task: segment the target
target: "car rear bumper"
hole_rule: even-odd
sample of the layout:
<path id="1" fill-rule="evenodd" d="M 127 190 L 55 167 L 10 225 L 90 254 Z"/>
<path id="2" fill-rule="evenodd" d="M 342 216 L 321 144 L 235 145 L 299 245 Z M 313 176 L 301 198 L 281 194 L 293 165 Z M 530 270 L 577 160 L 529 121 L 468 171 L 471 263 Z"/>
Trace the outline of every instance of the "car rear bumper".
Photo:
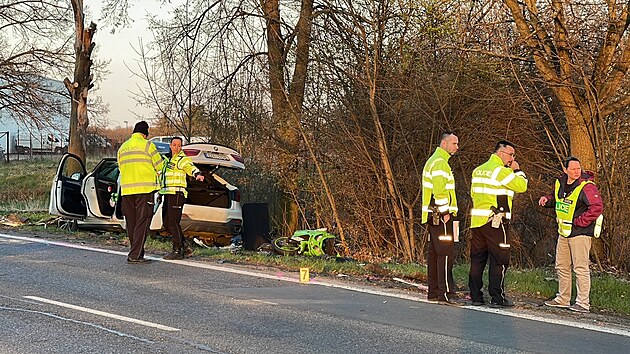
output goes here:
<path id="1" fill-rule="evenodd" d="M 242 219 L 232 219 L 225 223 L 205 221 L 195 220 L 190 219 L 187 215 L 183 215 L 180 223 L 183 233 L 205 233 L 229 236 L 235 236 L 241 233 Z"/>

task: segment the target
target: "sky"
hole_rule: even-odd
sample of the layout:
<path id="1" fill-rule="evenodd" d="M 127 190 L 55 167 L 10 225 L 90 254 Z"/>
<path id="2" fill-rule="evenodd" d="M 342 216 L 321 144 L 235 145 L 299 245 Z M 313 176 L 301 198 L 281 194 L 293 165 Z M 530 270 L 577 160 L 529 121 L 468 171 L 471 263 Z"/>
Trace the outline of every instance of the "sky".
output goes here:
<path id="1" fill-rule="evenodd" d="M 138 57 L 133 48 L 138 48 L 140 37 L 145 44 L 154 39 L 151 33 L 147 28 L 147 24 L 145 20 L 147 8 L 152 12 L 156 12 L 158 8 L 158 0 L 136 0 L 129 2 L 133 4 L 129 10 L 129 15 L 134 21 L 129 28 L 117 28 L 115 34 L 111 34 L 111 27 L 105 27 L 104 24 L 99 25 L 101 7 L 89 9 L 95 14 L 94 18 L 86 17 L 86 24 L 93 20 L 97 25 L 97 32 L 93 39 L 98 49 L 94 58 L 98 60 L 112 60 L 107 68 L 110 72 L 99 85 L 99 89 L 93 93 L 102 97 L 103 102 L 109 104 L 109 112 L 106 117 L 110 128 L 121 127 L 133 127 L 137 121 L 151 119 L 153 115 L 151 108 L 139 106 L 134 100 L 132 92 L 138 92 L 137 85 L 144 86 L 143 82 L 132 74 L 129 68 L 136 69 Z M 169 13 L 164 9 L 164 15 Z"/>

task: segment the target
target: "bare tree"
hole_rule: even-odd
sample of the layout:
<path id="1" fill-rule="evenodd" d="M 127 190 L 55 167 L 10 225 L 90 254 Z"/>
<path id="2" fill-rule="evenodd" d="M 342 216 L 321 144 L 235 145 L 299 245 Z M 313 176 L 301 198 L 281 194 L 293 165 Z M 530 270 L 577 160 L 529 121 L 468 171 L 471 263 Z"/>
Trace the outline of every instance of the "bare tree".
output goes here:
<path id="1" fill-rule="evenodd" d="M 503 0 L 513 19 L 519 38 L 515 45 L 527 48 L 532 57 L 538 71 L 558 100 L 564 112 L 571 141 L 571 152 L 581 157 L 585 167 L 592 169 L 596 168 L 596 147 L 600 139 L 597 126 L 602 120 L 630 104 L 630 92 L 624 86 L 630 64 L 630 37 L 628 33 L 630 1 L 598 1 L 580 2 L 567 0 L 529 1 Z"/>
<path id="2" fill-rule="evenodd" d="M 49 127 L 58 125 L 58 118 L 67 114 L 66 104 L 67 100 L 62 87 L 52 79 L 71 65 L 72 60 L 67 43 L 67 34 L 63 32 L 69 23 L 71 10 L 67 1 L 44 0 L 34 1 L 0 0 L 0 111 L 3 117 L 9 117 L 16 121 L 37 127 Z"/>
<path id="3" fill-rule="evenodd" d="M 196 10 L 187 2 L 175 11 L 172 18 L 165 20 L 153 18 L 149 21 L 155 39 L 145 47 L 141 41 L 139 52 L 140 58 L 136 74 L 147 83 L 147 87 L 136 94 L 136 99 L 141 103 L 153 106 L 171 131 L 187 138 L 201 134 L 208 138 L 208 132 L 200 128 L 218 97 L 216 88 L 219 80 L 213 77 L 211 62 L 211 51 L 208 47 L 212 41 L 211 35 L 204 30 L 204 23 Z"/>
<path id="4" fill-rule="evenodd" d="M 92 40 L 96 30 L 96 24 L 91 23 L 87 29 L 85 26 L 83 0 L 71 0 L 75 23 L 75 40 L 74 44 L 75 54 L 75 67 L 73 81 L 68 78 L 64 79 L 64 83 L 70 95 L 71 99 L 70 132 L 70 139 L 68 151 L 75 154 L 85 161 L 86 155 L 85 139 L 87 134 L 87 129 L 89 125 L 88 112 L 88 96 L 89 90 L 93 87 L 91 70 L 92 64 L 92 60 L 91 56 L 95 45 Z"/>
<path id="5" fill-rule="evenodd" d="M 493 15 L 486 22 L 492 23 L 489 27 L 496 28 L 501 19 L 514 21 L 512 26 L 505 26 L 500 31 L 506 47 L 489 46 L 490 50 L 516 60 L 522 63 L 518 70 L 527 71 L 530 64 L 548 88 L 561 110 L 556 116 L 549 116 L 550 141 L 561 159 L 570 153 L 579 157 L 587 169 L 598 170 L 608 186 L 617 183 L 610 178 L 619 169 L 609 154 L 619 152 L 618 142 L 613 136 L 619 137 L 619 127 L 627 125 L 627 114 L 621 114 L 630 104 L 628 70 L 630 66 L 630 34 L 627 29 L 630 24 L 630 1 L 591 1 L 585 2 L 566 0 L 528 1 L 502 0 L 504 7 L 485 13 Z M 608 201 L 606 210 L 612 227 L 620 210 L 614 203 Z M 606 255 L 601 243 L 596 242 L 593 247 L 598 260 Z M 610 236 L 616 238 L 620 231 L 613 227 Z M 491 7 L 491 2 L 483 2 L 477 5 Z M 617 192 L 612 192 L 606 200 L 611 201 Z M 488 41 L 482 40 L 482 45 L 487 47 Z M 473 29 L 468 33 L 480 33 Z M 502 13 L 501 9 L 507 9 L 507 13 Z M 607 188 L 605 194 L 613 191 Z"/>

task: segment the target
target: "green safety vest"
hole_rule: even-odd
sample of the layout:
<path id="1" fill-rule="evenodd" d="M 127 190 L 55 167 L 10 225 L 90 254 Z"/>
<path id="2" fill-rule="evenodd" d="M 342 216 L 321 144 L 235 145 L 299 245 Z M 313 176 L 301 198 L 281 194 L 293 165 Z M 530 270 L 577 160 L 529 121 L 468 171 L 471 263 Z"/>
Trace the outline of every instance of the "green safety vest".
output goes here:
<path id="1" fill-rule="evenodd" d="M 162 175 L 162 187 L 159 193 L 162 194 L 174 194 L 177 192 L 183 192 L 186 198 L 188 193 L 186 190 L 187 184 L 186 175 L 193 176 L 201 171 L 193 164 L 192 160 L 181 151 L 176 156 L 172 157 L 166 161 Z"/>
<path id="2" fill-rule="evenodd" d="M 154 144 L 146 139 L 139 133 L 133 133 L 131 137 L 121 145 L 117 153 L 117 160 L 120 172 L 121 196 L 139 194 L 150 193 L 159 189 L 158 178 L 158 173 L 162 171 L 163 161 Z"/>
<path id="3" fill-rule="evenodd" d="M 579 185 L 567 196 L 563 198 L 559 196 L 560 188 L 560 182 L 556 179 L 555 188 L 555 199 L 556 201 L 555 208 L 558 226 L 558 234 L 564 237 L 569 237 L 571 234 L 574 216 L 578 199 L 582 190 L 586 184 L 595 184 L 591 181 L 584 181 Z M 593 232 L 595 237 L 599 237 L 601 231 L 603 219 L 603 215 L 600 215 L 597 219 L 595 223 Z"/>
<path id="4" fill-rule="evenodd" d="M 527 180 L 523 171 L 514 172 L 511 168 L 505 167 L 500 157 L 496 154 L 492 154 L 489 160 L 475 169 L 472 174 L 471 187 L 471 195 L 473 202 L 473 208 L 471 211 L 471 228 L 481 227 L 488 223 L 489 219 L 492 215 L 492 207 L 498 207 L 497 197 L 502 196 L 507 196 L 508 207 L 511 212 L 512 206 L 512 199 L 516 193 L 524 193 L 527 189 Z M 506 210 L 504 217 L 509 220 L 512 213 Z"/>

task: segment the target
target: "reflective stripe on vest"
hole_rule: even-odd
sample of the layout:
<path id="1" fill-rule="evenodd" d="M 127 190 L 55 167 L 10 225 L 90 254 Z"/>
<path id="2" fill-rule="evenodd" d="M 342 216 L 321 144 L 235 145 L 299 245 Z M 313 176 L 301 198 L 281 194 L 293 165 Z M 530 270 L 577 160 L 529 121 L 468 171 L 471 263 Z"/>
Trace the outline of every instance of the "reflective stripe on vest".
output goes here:
<path id="1" fill-rule="evenodd" d="M 498 196 L 506 196 L 507 200 L 507 206 L 511 211 L 512 207 L 512 200 L 516 193 L 520 193 L 525 191 L 527 187 L 527 181 L 522 171 L 514 172 L 508 167 L 504 167 L 502 159 L 495 154 L 492 154 L 489 160 L 475 169 L 472 174 L 471 185 L 471 196 L 473 200 L 473 207 L 471 211 L 471 228 L 480 227 L 488 223 L 489 218 L 492 214 L 491 207 L 498 207 Z M 508 220 L 512 218 L 512 213 L 506 210 L 504 216 Z"/>
<path id="2" fill-rule="evenodd" d="M 186 190 L 187 184 L 186 175 L 192 176 L 200 172 L 194 165 L 191 159 L 182 152 L 180 151 L 177 156 L 173 157 L 164 164 L 162 183 L 162 187 L 160 190 L 160 194 L 174 194 L 177 192 L 183 192 L 186 198 L 188 193 Z"/>
<path id="3" fill-rule="evenodd" d="M 128 195 L 149 193 L 159 189 L 158 180 L 158 172 L 162 167 L 162 159 L 153 143 L 147 140 L 139 133 L 135 133 L 119 148 L 117 156 L 117 160 L 120 172 L 120 179 L 121 195 Z"/>
<path id="4" fill-rule="evenodd" d="M 422 215 L 421 222 L 424 223 L 428 222 L 429 213 L 432 213 L 431 198 L 441 213 L 451 213 L 456 215 L 458 211 L 455 189 L 455 181 L 450 167 L 447 162 L 450 157 L 450 153 L 438 146 L 435 151 L 425 164 L 422 175 Z M 434 186 L 439 185 L 439 190 Z"/>

